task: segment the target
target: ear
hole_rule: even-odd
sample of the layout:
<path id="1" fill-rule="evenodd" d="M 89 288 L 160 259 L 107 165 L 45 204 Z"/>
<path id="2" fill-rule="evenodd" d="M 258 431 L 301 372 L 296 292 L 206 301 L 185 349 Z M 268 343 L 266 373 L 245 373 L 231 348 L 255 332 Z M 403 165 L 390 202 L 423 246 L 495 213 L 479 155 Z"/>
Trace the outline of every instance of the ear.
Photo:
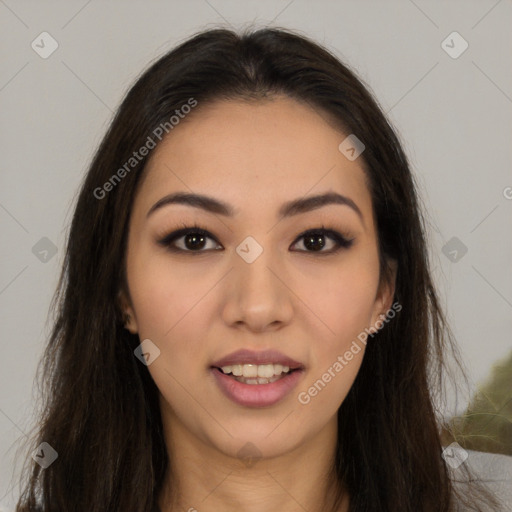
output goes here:
<path id="1" fill-rule="evenodd" d="M 134 310 L 130 300 L 127 293 L 123 290 L 121 290 L 118 295 L 118 305 L 123 316 L 124 322 L 124 326 L 130 333 L 134 334 L 138 334 L 138 327 Z"/>
<path id="2" fill-rule="evenodd" d="M 378 320 L 383 318 L 391 307 L 395 291 L 397 268 L 397 262 L 394 260 L 388 260 L 388 271 L 385 276 L 382 277 L 378 290 L 372 315 L 372 321 L 371 325 L 375 325 Z"/>

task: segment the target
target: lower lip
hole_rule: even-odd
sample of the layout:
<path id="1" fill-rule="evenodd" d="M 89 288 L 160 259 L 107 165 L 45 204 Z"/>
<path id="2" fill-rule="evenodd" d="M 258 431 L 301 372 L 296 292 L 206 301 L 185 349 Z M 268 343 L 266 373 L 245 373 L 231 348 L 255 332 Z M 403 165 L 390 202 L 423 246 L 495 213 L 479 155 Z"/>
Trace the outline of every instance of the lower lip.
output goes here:
<path id="1" fill-rule="evenodd" d="M 291 392 L 301 378 L 303 373 L 303 369 L 298 369 L 292 372 L 275 382 L 267 384 L 256 384 L 252 385 L 243 383 L 238 381 L 215 368 L 210 368 L 218 385 L 223 393 L 236 404 L 249 407 L 266 407 L 276 404 Z"/>

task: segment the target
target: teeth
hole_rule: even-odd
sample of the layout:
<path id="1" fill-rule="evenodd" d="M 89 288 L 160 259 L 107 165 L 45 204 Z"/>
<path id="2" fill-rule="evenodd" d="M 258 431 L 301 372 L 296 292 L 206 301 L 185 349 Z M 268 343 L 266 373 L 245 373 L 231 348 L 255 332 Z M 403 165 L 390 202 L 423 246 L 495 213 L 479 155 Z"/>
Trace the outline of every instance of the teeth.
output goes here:
<path id="1" fill-rule="evenodd" d="M 221 369 L 224 374 L 233 374 L 233 376 L 240 377 L 249 378 L 257 382 L 260 378 L 266 381 L 265 382 L 275 376 L 279 376 L 283 373 L 287 373 L 290 371 L 290 367 L 277 364 L 265 364 L 261 365 L 249 364 L 237 364 L 235 365 L 230 365 L 222 367 Z"/>
<path id="2" fill-rule="evenodd" d="M 242 368 L 242 376 L 246 378 L 248 377 L 252 378 L 253 377 L 258 377 L 258 365 L 246 364 L 244 364 Z"/>
<path id="3" fill-rule="evenodd" d="M 274 367 L 272 363 L 272 365 L 268 364 L 269 365 L 260 365 L 256 367 L 257 375 L 258 377 L 267 378 L 272 377 L 274 374 Z"/>
<path id="4" fill-rule="evenodd" d="M 235 377 L 233 378 L 239 382 L 246 384 L 252 385 L 256 385 L 267 384 L 272 383 L 283 378 L 281 375 L 274 375 L 273 377 L 267 378 L 259 377 L 255 378 Z"/>
<path id="5" fill-rule="evenodd" d="M 231 373 L 235 376 L 242 376 L 242 365 L 238 365 L 234 365 L 231 367 L 229 366 L 224 368 L 232 368 Z M 229 371 L 225 371 L 225 370 L 223 367 L 222 369 L 224 373 L 229 373 Z"/>

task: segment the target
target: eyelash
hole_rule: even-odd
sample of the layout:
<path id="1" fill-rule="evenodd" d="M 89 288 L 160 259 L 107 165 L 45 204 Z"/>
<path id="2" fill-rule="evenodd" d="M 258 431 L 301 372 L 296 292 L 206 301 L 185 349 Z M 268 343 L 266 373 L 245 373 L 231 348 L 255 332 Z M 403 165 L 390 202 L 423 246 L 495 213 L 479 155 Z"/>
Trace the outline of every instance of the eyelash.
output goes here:
<path id="1" fill-rule="evenodd" d="M 158 244 L 175 253 L 185 253 L 198 254 L 211 251 L 213 249 L 205 250 L 199 250 L 195 251 L 175 247 L 171 244 L 179 239 L 191 233 L 200 235 L 211 239 L 220 245 L 220 243 L 206 230 L 196 224 L 190 225 L 182 224 L 183 227 L 168 234 L 158 240 Z M 333 228 L 322 225 L 321 228 L 309 229 L 300 234 L 293 243 L 294 246 L 301 239 L 311 234 L 322 235 L 328 237 L 336 243 L 336 248 L 326 251 L 321 250 L 317 251 L 300 250 L 297 252 L 303 252 L 313 254 L 334 254 L 341 250 L 350 248 L 354 242 L 354 238 L 350 239 L 347 238 Z"/>

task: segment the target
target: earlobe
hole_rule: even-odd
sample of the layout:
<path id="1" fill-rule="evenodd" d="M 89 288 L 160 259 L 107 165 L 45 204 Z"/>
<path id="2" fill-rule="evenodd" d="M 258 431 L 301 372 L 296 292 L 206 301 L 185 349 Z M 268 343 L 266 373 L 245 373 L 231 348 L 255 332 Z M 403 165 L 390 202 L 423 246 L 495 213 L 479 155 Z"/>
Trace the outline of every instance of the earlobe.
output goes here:
<path id="1" fill-rule="evenodd" d="M 124 291 L 120 291 L 118 295 L 118 305 L 122 313 L 123 323 L 124 327 L 132 334 L 138 334 L 138 329 L 137 322 L 133 308 Z"/>
<path id="2" fill-rule="evenodd" d="M 379 319 L 385 318 L 391 307 L 395 293 L 397 269 L 397 262 L 393 260 L 388 261 L 389 271 L 386 277 L 383 278 L 380 284 L 377 298 L 375 305 L 373 323 L 374 323 Z"/>
<path id="3" fill-rule="evenodd" d="M 133 334 L 137 334 L 138 332 L 137 323 L 133 313 L 129 312 L 125 312 L 124 315 L 124 326 L 129 332 Z"/>

